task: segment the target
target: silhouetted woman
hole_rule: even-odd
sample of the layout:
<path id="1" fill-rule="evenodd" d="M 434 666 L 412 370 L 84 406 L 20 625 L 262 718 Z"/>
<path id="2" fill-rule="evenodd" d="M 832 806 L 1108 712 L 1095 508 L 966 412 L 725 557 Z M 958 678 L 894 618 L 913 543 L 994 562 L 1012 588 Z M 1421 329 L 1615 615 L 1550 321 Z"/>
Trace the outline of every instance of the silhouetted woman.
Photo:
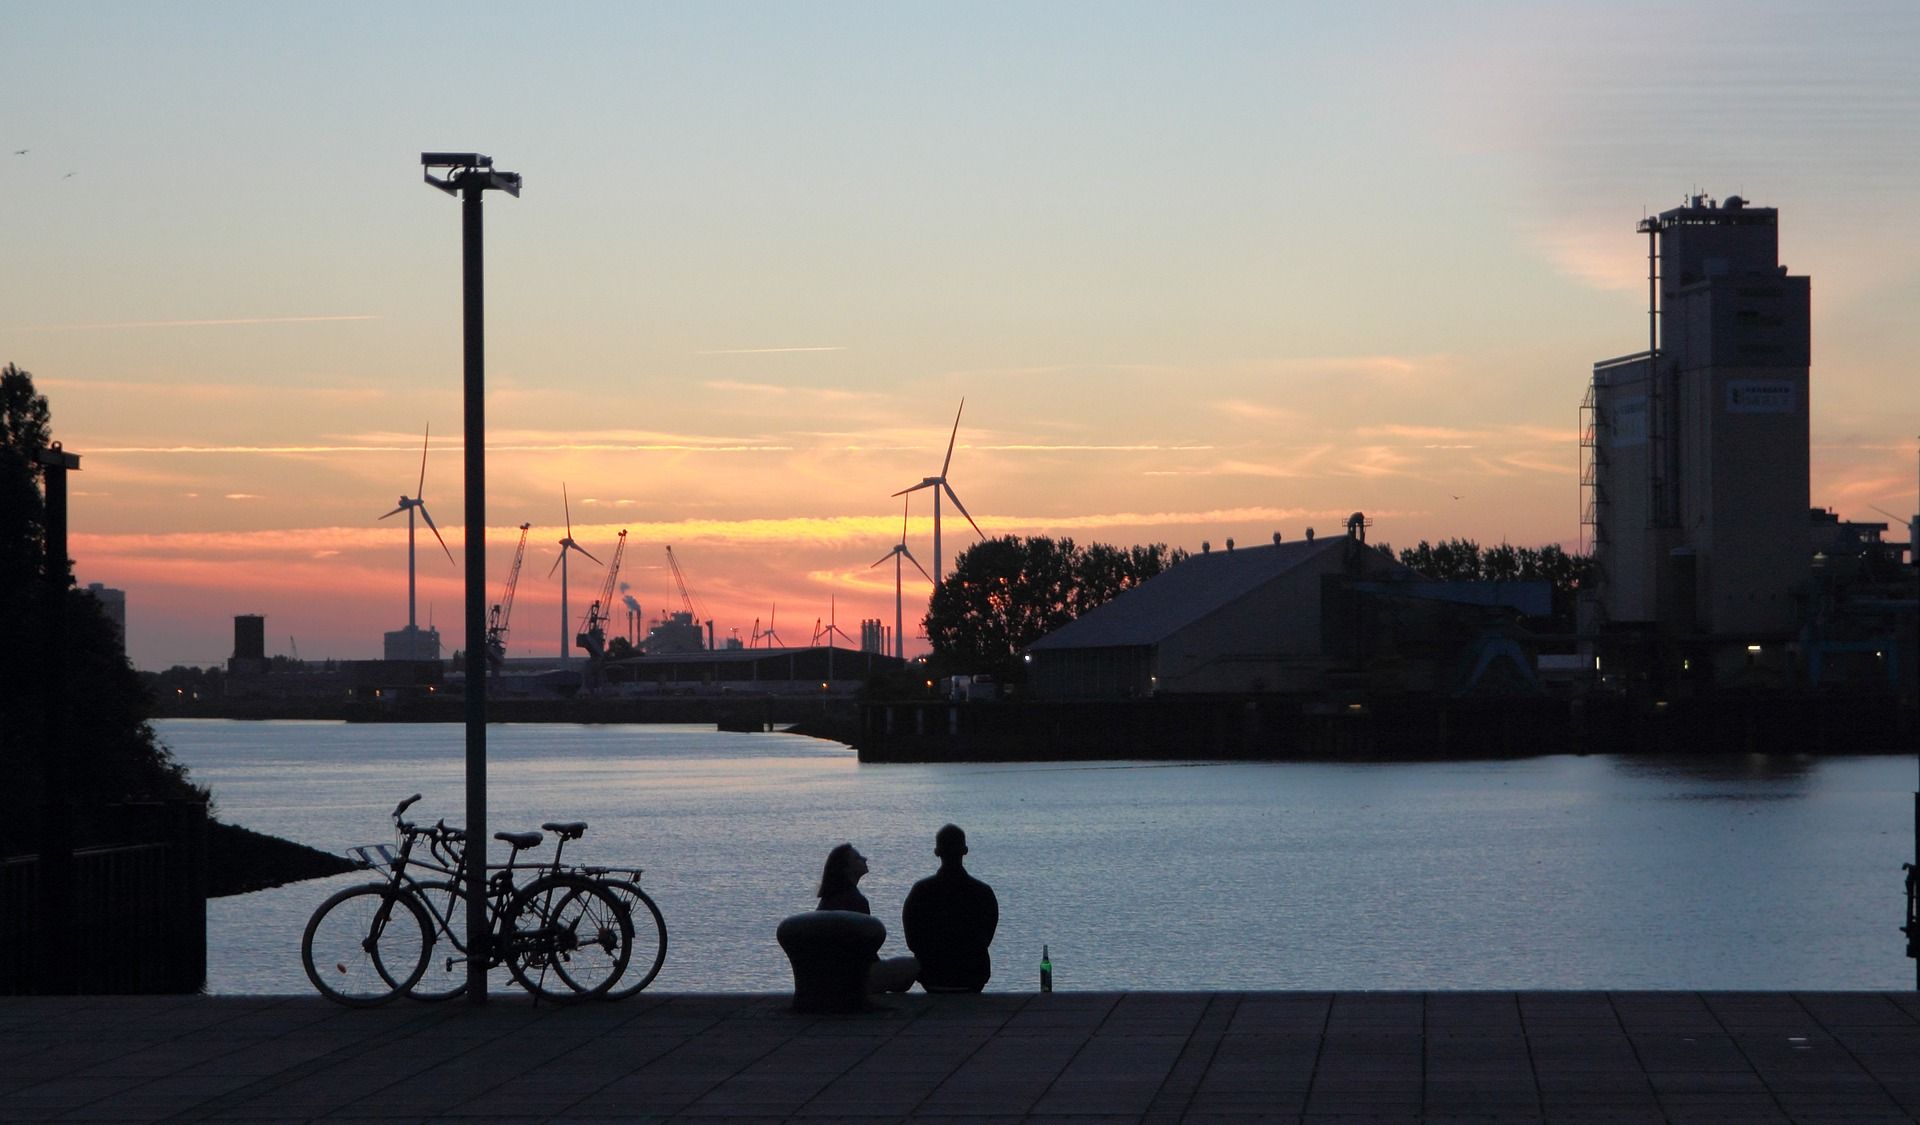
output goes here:
<path id="1" fill-rule="evenodd" d="M 841 910 L 872 915 L 868 900 L 857 888 L 858 882 L 869 870 L 866 858 L 850 843 L 843 843 L 829 851 L 817 891 L 820 910 Z M 868 992 L 907 992 L 918 976 L 919 964 L 913 956 L 880 958 L 876 956 L 868 972 Z"/>

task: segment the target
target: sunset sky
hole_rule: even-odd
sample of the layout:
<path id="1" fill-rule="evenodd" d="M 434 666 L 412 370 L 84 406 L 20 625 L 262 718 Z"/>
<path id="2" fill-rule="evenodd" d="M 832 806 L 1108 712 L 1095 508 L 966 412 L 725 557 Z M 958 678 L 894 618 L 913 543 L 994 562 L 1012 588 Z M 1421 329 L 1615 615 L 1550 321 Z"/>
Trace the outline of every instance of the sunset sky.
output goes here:
<path id="1" fill-rule="evenodd" d="M 509 655 L 557 654 L 562 485 L 572 497 L 573 537 L 603 560 L 629 528 L 625 580 L 649 617 L 675 607 L 666 543 L 723 637 L 777 611 L 782 639 L 804 644 L 818 619 L 893 618 L 893 566 L 869 568 L 900 539 L 900 490 L 938 471 L 957 406 L 966 399 L 950 481 L 985 532 L 1188 547 L 1335 532 L 1356 509 L 1395 547 L 1441 537 L 1578 546 L 1577 412 L 1594 361 L 1645 347 L 1645 243 L 1634 224 L 1698 191 L 1780 208 L 1782 259 L 1814 292 L 1813 503 L 1864 520 L 1915 509 L 1920 345 L 1920 5 L 1887 3 L 850 4 L 0 4 L 7 48 L 0 127 L 0 360 L 31 370 L 82 470 L 71 487 L 77 577 L 127 590 L 131 657 L 143 669 L 224 661 L 236 613 L 264 613 L 270 652 L 369 659 L 406 617 L 406 524 L 379 518 L 418 482 L 422 430 L 433 427 L 424 499 L 457 556 L 462 543 L 459 204 L 420 182 L 419 151 L 480 150 L 527 179 L 522 198 L 488 198 L 489 599 L 498 599 L 520 522 L 533 523 Z M 463 576 L 427 537 L 420 552 L 421 612 L 460 648 Z M 907 545 L 931 570 L 931 508 L 915 494 Z M 573 567 L 575 616 L 603 582 L 591 565 Z M 905 588 L 910 624 L 930 589 L 917 575 Z M 948 508 L 948 555 L 972 539 Z"/>

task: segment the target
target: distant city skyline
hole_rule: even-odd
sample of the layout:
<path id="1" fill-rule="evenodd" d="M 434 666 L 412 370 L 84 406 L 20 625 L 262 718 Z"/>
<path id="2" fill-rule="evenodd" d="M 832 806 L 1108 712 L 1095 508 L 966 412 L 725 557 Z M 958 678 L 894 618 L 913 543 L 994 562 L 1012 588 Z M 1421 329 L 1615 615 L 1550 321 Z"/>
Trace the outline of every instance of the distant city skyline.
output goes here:
<path id="1" fill-rule="evenodd" d="M 783 634 L 804 639 L 813 618 L 892 620 L 893 576 L 869 565 L 900 540 L 897 490 L 933 471 L 966 398 L 949 476 L 984 532 L 1186 547 L 1335 533 L 1360 509 L 1376 542 L 1579 543 L 1577 410 L 1595 359 L 1645 348 L 1646 246 L 1634 223 L 1697 192 L 1780 209 L 1781 260 L 1813 284 L 1812 502 L 1852 519 L 1902 521 L 1916 508 L 1920 278 L 1920 83 L 1910 62 L 1920 11 L 1905 3 L 1310 5 L 690 6 L 587 4 L 540 12 L 445 4 L 337 11 L 237 4 L 36 6 L 3 1 L 12 52 L 0 160 L 0 360 L 28 369 L 52 406 L 55 437 L 84 459 L 70 491 L 77 578 L 127 591 L 128 649 L 140 668 L 225 660 L 235 614 L 264 614 L 268 653 L 367 660 L 407 618 L 406 527 L 377 518 L 418 478 L 425 427 L 434 518 L 456 557 L 462 544 L 458 211 L 419 180 L 420 150 L 476 149 L 527 177 L 523 197 L 488 201 L 489 600 L 499 597 L 521 522 L 533 524 L 507 655 L 555 656 L 562 481 L 571 489 L 574 538 L 598 556 L 630 530 L 623 580 L 649 616 L 680 607 L 663 549 L 670 542 L 722 640 L 778 607 Z M 419 620 L 461 649 L 462 573 L 430 543 L 419 552 Z M 931 507 L 915 496 L 907 544 L 931 571 Z M 941 571 L 977 537 L 947 509 Z M 909 656 L 929 587 L 906 572 Z M 575 566 L 573 616 L 584 615 L 600 572 Z"/>

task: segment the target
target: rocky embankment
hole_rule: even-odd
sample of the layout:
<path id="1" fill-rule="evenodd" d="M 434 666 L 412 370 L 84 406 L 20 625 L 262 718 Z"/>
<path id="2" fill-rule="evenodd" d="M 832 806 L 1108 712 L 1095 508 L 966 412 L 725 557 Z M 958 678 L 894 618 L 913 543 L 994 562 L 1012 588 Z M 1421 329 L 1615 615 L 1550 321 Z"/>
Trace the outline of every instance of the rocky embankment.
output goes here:
<path id="1" fill-rule="evenodd" d="M 213 820 L 207 823 L 207 870 L 209 898 L 241 894 L 300 881 L 328 876 L 354 869 L 355 865 L 349 859 L 294 842 Z"/>

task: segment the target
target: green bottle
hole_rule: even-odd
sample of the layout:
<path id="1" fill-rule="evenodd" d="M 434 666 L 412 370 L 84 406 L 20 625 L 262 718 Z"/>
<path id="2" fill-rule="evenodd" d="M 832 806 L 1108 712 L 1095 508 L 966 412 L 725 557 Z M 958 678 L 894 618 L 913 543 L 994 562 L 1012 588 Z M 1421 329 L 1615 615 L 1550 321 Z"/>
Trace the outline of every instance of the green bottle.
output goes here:
<path id="1" fill-rule="evenodd" d="M 1043 944 L 1043 953 L 1040 965 L 1040 991 L 1049 993 L 1052 991 L 1052 965 L 1047 945 Z"/>

